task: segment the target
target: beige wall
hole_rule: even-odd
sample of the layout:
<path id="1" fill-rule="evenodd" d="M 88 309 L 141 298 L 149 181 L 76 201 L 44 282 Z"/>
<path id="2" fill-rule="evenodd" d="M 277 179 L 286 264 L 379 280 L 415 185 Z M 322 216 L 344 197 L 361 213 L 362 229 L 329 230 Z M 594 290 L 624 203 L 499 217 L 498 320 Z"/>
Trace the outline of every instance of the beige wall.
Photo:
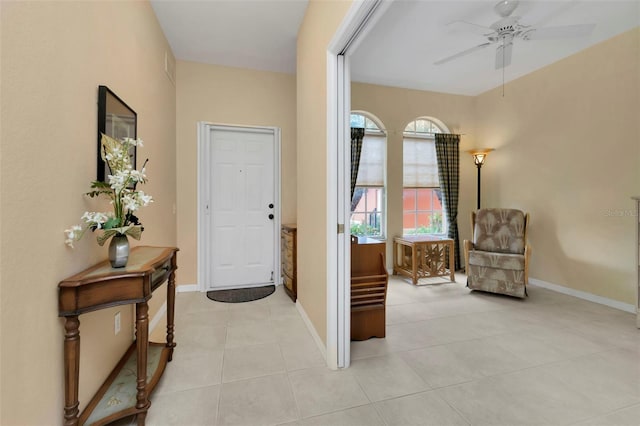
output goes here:
<path id="1" fill-rule="evenodd" d="M 178 284 L 197 284 L 197 123 L 201 121 L 224 124 L 279 127 L 281 131 L 281 162 L 282 166 L 281 183 L 281 215 L 282 223 L 296 222 L 296 122 L 295 75 L 243 69 L 189 62 L 177 61 L 177 135 L 178 235 L 178 245 L 180 249 L 180 273 L 178 277 Z"/>
<path id="2" fill-rule="evenodd" d="M 327 200 L 327 65 L 326 61 L 328 45 L 351 5 L 352 1 L 332 1 L 310 0 L 298 34 L 297 49 L 297 178 L 298 185 L 297 210 L 298 238 L 298 300 L 308 315 L 321 339 L 326 343 L 327 301 L 326 290 L 327 280 L 327 205 L 323 200 Z"/>
<path id="3" fill-rule="evenodd" d="M 464 151 L 475 147 L 474 135 L 475 131 L 475 99 L 471 97 L 359 83 L 351 83 L 351 102 L 352 110 L 366 111 L 379 118 L 387 132 L 387 267 L 392 268 L 392 245 L 393 237 L 402 235 L 403 225 L 403 153 L 402 146 L 404 129 L 409 122 L 421 116 L 429 116 L 441 120 L 448 128 L 450 132 L 462 135 L 460 145 L 460 179 L 458 215 L 460 241 L 470 236 L 469 212 L 476 207 L 476 169 L 471 155 Z M 463 258 L 461 251 L 461 263 Z"/>
<path id="4" fill-rule="evenodd" d="M 506 85 L 504 99 L 499 88 L 478 96 L 476 107 L 478 139 L 495 148 L 483 168 L 483 198 L 488 206 L 508 206 L 523 209 L 531 213 L 530 242 L 533 247 L 530 277 L 630 304 L 635 304 L 635 218 L 631 216 L 633 205 L 630 196 L 640 194 L 640 29 L 632 30 Z"/>
<path id="5" fill-rule="evenodd" d="M 63 230 L 79 220 L 82 213 L 96 205 L 82 195 L 96 175 L 97 86 L 104 83 L 138 112 L 138 135 L 146 141 L 139 158 L 149 158 L 148 173 L 150 181 L 143 189 L 154 196 L 155 202 L 140 213 L 145 230 L 140 245 L 176 245 L 176 227 L 172 208 L 176 200 L 175 177 L 175 88 L 164 74 L 164 51 L 171 52 L 148 2 L 4 2 L 0 4 L 1 74 L 0 122 L 1 126 L 0 191 L 2 237 L 0 247 L 1 317 L 1 425 L 49 425 L 62 423 L 64 386 L 63 377 L 63 321 L 57 317 L 58 282 L 106 257 L 106 247 L 99 247 L 92 235 L 88 235 L 72 250 L 64 245 Z M 80 395 L 82 409 L 131 342 L 131 307 L 120 307 L 81 316 L 81 372 Z M 113 314 L 122 310 L 123 331 L 115 339 L 113 335 Z M 154 308 L 163 301 L 163 295 L 154 296 Z"/>

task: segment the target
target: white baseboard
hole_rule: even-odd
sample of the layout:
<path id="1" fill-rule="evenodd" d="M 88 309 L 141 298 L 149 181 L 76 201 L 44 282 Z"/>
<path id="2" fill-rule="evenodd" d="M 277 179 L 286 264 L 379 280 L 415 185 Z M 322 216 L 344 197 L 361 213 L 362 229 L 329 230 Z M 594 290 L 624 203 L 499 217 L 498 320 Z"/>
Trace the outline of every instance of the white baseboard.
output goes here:
<path id="1" fill-rule="evenodd" d="M 635 314 L 636 312 L 636 306 L 600 296 L 574 289 L 540 280 L 539 279 L 529 278 L 529 284 L 557 292 L 575 297 L 592 302 L 604 305 L 627 312 Z"/>
<path id="2" fill-rule="evenodd" d="M 152 319 L 149 325 L 149 335 L 150 335 L 158 324 L 162 321 L 167 310 L 167 302 L 165 301 L 158 310 Z"/>
<path id="3" fill-rule="evenodd" d="M 296 302 L 296 307 L 306 325 L 323 357 L 326 363 L 327 358 L 326 348 L 320 337 L 314 327 L 306 312 L 298 300 Z"/>
<path id="4" fill-rule="evenodd" d="M 176 286 L 176 292 L 180 292 L 178 293 L 185 292 L 192 292 L 199 291 L 198 286 L 197 284 L 191 284 L 189 285 L 180 285 Z"/>

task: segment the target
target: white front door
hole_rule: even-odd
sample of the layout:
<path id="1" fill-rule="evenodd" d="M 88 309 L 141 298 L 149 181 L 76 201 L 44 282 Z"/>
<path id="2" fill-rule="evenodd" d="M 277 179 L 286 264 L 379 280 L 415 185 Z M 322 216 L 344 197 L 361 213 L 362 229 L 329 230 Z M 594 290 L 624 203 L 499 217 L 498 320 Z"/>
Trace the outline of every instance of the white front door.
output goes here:
<path id="1" fill-rule="evenodd" d="M 210 166 L 208 187 L 210 204 L 205 205 L 206 215 L 210 218 L 209 235 L 204 236 L 208 241 L 206 264 L 206 289 L 213 289 L 256 286 L 275 283 L 275 267 L 276 205 L 274 171 L 275 133 L 264 129 L 211 127 L 209 137 L 208 162 Z"/>

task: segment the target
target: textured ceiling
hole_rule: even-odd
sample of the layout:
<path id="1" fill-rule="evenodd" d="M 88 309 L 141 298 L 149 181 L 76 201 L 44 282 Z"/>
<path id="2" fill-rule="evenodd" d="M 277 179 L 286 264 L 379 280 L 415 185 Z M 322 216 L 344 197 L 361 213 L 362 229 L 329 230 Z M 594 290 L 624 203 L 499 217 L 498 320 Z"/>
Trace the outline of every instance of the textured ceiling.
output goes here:
<path id="1" fill-rule="evenodd" d="M 296 59 L 296 42 L 297 34 L 307 6 L 307 0 L 150 0 L 153 8 L 177 60 L 182 60 L 262 70 L 295 73 Z"/>
<path id="2" fill-rule="evenodd" d="M 393 2 L 353 53 L 351 64 L 353 81 L 458 94 L 476 95 L 511 80 L 536 70 L 634 27 L 640 25 L 640 0 L 626 1 L 567 1 L 521 1 L 513 14 L 521 17 L 520 23 L 542 27 L 595 23 L 595 30 L 587 37 L 556 40 L 514 40 L 512 64 L 502 70 L 495 70 L 495 45 L 438 66 L 432 64 L 439 60 L 487 41 L 482 35 L 451 30 L 446 24 L 460 20 L 488 27 L 500 18 L 493 9 L 497 1 L 462 1 L 398 0 Z M 152 0 L 152 6 L 177 59 L 230 66 L 291 73 L 295 73 L 296 37 L 307 6 L 307 0 Z"/>
<path id="3" fill-rule="evenodd" d="M 481 35 L 451 30 L 446 24 L 459 20 L 488 27 L 501 18 L 492 10 L 497 1 L 396 1 L 390 6 L 385 14 L 356 49 L 351 60 L 352 80 L 385 85 L 467 95 L 475 95 L 501 85 L 503 81 L 503 69 L 495 70 L 496 44 L 440 65 L 433 65 L 436 61 L 486 42 L 486 38 Z M 514 40 L 512 64 L 504 69 L 504 80 L 509 81 L 534 71 L 632 28 L 640 25 L 640 1 L 522 1 L 512 15 L 521 17 L 520 23 L 542 28 L 546 27 L 596 23 L 595 28 L 590 36 L 552 40 Z M 640 61 L 640 51 L 635 53 Z"/>

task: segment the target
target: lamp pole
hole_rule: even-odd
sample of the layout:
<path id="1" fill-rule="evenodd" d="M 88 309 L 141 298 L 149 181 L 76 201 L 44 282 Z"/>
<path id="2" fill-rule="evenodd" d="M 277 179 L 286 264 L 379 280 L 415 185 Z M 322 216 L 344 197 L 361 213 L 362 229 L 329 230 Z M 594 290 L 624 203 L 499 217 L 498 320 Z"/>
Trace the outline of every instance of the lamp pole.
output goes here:
<path id="1" fill-rule="evenodd" d="M 479 211 L 481 204 L 481 171 L 482 163 L 476 163 L 477 167 L 477 208 Z"/>
<path id="2" fill-rule="evenodd" d="M 483 149 L 479 150 L 473 150 L 467 151 L 474 156 L 474 163 L 477 167 L 477 209 L 480 209 L 481 205 L 481 168 L 489 152 L 494 149 Z"/>

